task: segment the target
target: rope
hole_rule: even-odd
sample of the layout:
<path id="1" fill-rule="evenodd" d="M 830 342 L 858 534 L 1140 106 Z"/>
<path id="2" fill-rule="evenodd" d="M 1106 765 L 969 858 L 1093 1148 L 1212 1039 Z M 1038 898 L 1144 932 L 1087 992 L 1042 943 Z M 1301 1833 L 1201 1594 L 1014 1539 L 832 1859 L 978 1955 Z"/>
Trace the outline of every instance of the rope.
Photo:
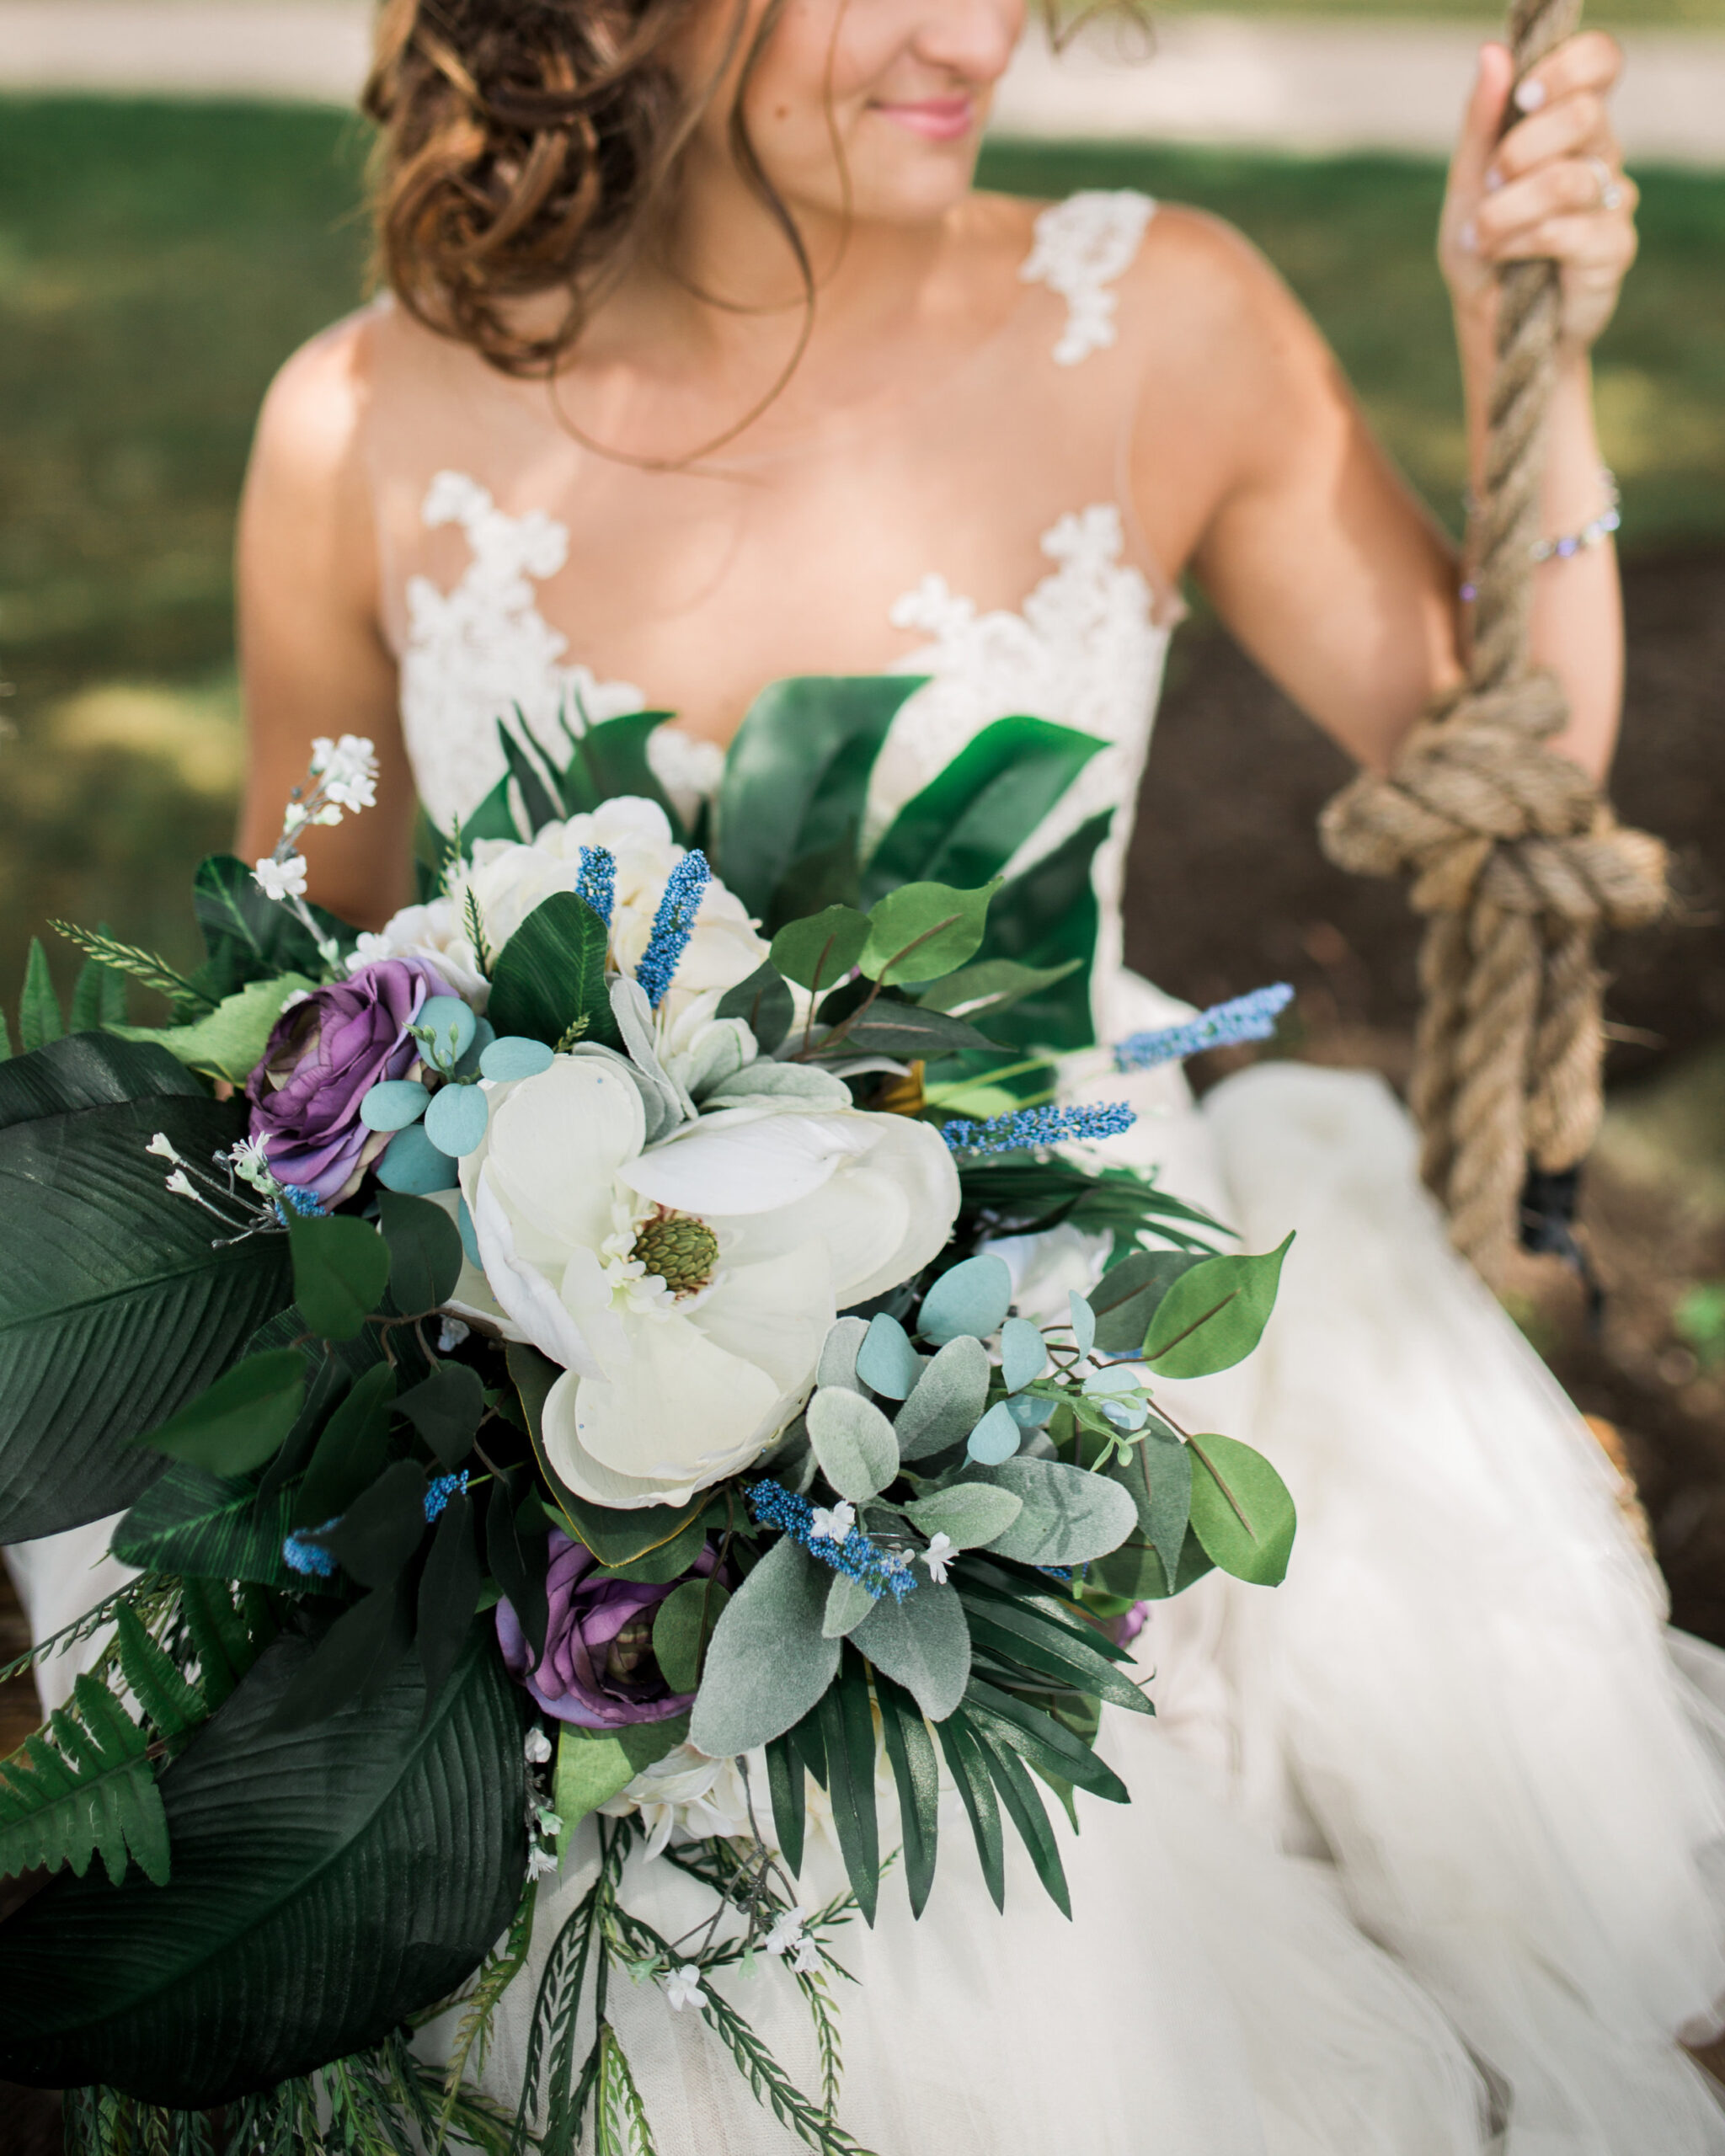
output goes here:
<path id="1" fill-rule="evenodd" d="M 1354 873 L 1412 878 L 1411 903 L 1428 919 L 1419 966 L 1423 1001 L 1409 1101 L 1423 1133 L 1423 1175 L 1448 1210 L 1453 1243 L 1489 1278 L 1514 1246 L 1529 1165 L 1549 1176 L 1575 1169 L 1590 1148 L 1601 1113 L 1601 979 L 1592 954 L 1599 931 L 1650 924 L 1666 905 L 1665 850 L 1656 838 L 1618 825 L 1608 803 L 1579 767 L 1546 744 L 1567 721 L 1567 702 L 1555 675 L 1530 666 L 1529 640 L 1546 427 L 1560 324 L 1559 270 L 1552 262 L 1522 262 L 1503 268 L 1482 495 L 1474 527 L 1475 629 L 1466 686 L 1434 701 L 1402 748 L 1388 778 L 1360 773 L 1324 809 L 1319 830 L 1328 857 Z M 1509 30 L 1516 82 L 1577 26 L 1582 0 L 1511 0 Z"/>

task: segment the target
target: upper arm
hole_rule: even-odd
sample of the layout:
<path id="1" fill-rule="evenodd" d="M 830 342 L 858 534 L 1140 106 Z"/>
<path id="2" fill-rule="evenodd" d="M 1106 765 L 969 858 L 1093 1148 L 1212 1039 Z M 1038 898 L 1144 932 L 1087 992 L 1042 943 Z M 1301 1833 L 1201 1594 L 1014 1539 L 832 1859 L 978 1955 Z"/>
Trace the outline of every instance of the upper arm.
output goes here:
<path id="1" fill-rule="evenodd" d="M 1258 255 L 1231 229 L 1195 212 L 1175 210 L 1156 221 L 1156 257 L 1147 265 L 1161 291 L 1134 442 L 1134 488 L 1146 524 L 1162 526 L 1165 558 L 1190 568 L 1236 638 L 1306 712 L 1362 762 L 1382 767 L 1429 696 L 1460 678 L 1454 564 L 1446 543 L 1373 438 L 1335 360 L 1303 309 Z"/>
<path id="2" fill-rule="evenodd" d="M 290 791 L 305 777 L 313 736 L 355 733 L 374 741 L 381 768 L 376 808 L 304 835 L 312 895 L 358 926 L 377 926 L 407 895 L 414 792 L 400 733 L 397 671 L 380 627 L 377 555 L 361 444 L 366 398 L 366 318 L 359 316 L 323 334 L 290 360 L 269 391 L 259 423 L 240 512 L 238 555 L 239 651 L 249 731 L 248 771 L 239 844 L 246 859 L 273 849 Z"/>

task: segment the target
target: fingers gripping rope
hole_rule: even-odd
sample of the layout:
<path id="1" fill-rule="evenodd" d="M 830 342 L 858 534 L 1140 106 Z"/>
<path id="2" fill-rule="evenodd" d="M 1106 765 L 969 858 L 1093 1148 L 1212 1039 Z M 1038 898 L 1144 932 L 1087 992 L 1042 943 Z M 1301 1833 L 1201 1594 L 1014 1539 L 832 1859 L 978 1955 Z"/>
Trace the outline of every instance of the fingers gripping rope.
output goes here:
<path id="1" fill-rule="evenodd" d="M 1385 779 L 1361 773 L 1325 808 L 1319 830 L 1328 857 L 1356 873 L 1412 878 L 1412 904 L 1429 918 L 1420 966 L 1423 1001 L 1410 1101 L 1423 1132 L 1423 1174 L 1448 1210 L 1454 1244 L 1489 1275 L 1514 1246 L 1529 1164 L 1548 1173 L 1574 1169 L 1589 1149 L 1600 1116 L 1601 981 L 1592 957 L 1598 931 L 1648 925 L 1667 905 L 1664 847 L 1653 836 L 1621 827 L 1587 775 L 1546 744 L 1567 718 L 1560 684 L 1529 664 L 1529 632 L 1546 422 L 1560 323 L 1558 270 L 1551 262 L 1522 262 L 1503 269 L 1483 491 L 1475 528 L 1475 631 L 1467 685 L 1432 705 Z M 1509 29 L 1517 81 L 1576 27 L 1581 0 L 1513 0 Z"/>

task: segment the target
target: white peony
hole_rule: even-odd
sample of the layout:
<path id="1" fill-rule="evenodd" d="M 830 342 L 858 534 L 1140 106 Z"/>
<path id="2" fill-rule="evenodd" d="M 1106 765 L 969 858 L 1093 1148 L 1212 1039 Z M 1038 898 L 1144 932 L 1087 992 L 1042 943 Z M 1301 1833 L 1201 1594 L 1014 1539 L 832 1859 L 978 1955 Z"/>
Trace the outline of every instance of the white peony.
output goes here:
<path id="1" fill-rule="evenodd" d="M 595 811 L 545 825 L 531 843 L 481 840 L 473 844 L 472 862 L 451 873 L 444 897 L 398 911 L 379 933 L 361 937 L 353 964 L 394 955 L 423 957 L 443 974 L 453 991 L 480 1011 L 489 995 L 469 933 L 467 898 L 473 894 L 488 944 L 498 953 L 535 908 L 553 893 L 576 889 L 583 847 L 604 847 L 617 862 L 616 894 L 609 945 L 609 967 L 631 975 L 645 952 L 667 880 L 686 851 L 672 840 L 667 819 L 658 803 L 633 796 L 606 801 Z M 714 880 L 702 895 L 692 937 L 681 958 L 659 1016 L 668 1025 L 697 997 L 736 985 L 764 963 L 769 946 L 756 931 L 740 900 Z"/>
<path id="2" fill-rule="evenodd" d="M 490 1294 L 514 1331 L 564 1367 L 544 1406 L 543 1435 L 550 1465 L 576 1495 L 617 1508 L 678 1502 L 757 1459 L 802 1408 L 835 1314 L 913 1275 L 946 1245 L 959 1208 L 959 1178 L 948 1149 L 932 1127 L 904 1118 L 852 1109 L 836 1080 L 810 1094 L 815 1074 L 796 1070 L 804 1091 L 750 1096 L 686 1123 L 649 1148 L 642 1091 L 621 1058 L 595 1049 L 561 1055 L 539 1075 L 492 1088 L 486 1141 L 462 1161 L 461 1179 Z"/>

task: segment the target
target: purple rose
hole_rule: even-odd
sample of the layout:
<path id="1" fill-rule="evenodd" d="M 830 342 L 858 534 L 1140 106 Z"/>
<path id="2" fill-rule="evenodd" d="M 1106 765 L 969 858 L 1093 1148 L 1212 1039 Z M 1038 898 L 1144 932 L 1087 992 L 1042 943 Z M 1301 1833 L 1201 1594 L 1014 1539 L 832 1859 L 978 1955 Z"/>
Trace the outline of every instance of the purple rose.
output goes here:
<path id="1" fill-rule="evenodd" d="M 328 1208 L 354 1194 L 366 1169 L 387 1145 L 390 1134 L 371 1132 L 359 1120 L 360 1102 L 375 1084 L 409 1075 L 419 1058 L 419 1046 L 406 1033 L 428 997 L 446 993 L 446 985 L 430 966 L 415 959 L 388 958 L 363 965 L 346 980 L 316 990 L 282 1015 L 245 1090 L 253 1104 L 249 1134 L 262 1144 L 272 1173 L 281 1182 L 311 1192 Z"/>
<path id="2" fill-rule="evenodd" d="M 681 1582 L 647 1584 L 624 1582 L 606 1575 L 589 1578 L 597 1561 L 588 1549 L 553 1529 L 547 1581 L 549 1614 L 544 1655 L 537 1664 L 514 1609 L 506 1598 L 496 1605 L 497 1633 L 505 1666 L 547 1715 L 587 1727 L 612 1727 L 665 1720 L 691 1707 L 695 1695 L 671 1694 L 651 1656 L 651 1629 L 658 1607 Z M 714 1553 L 705 1546 L 690 1572 L 704 1577 L 713 1572 Z"/>

